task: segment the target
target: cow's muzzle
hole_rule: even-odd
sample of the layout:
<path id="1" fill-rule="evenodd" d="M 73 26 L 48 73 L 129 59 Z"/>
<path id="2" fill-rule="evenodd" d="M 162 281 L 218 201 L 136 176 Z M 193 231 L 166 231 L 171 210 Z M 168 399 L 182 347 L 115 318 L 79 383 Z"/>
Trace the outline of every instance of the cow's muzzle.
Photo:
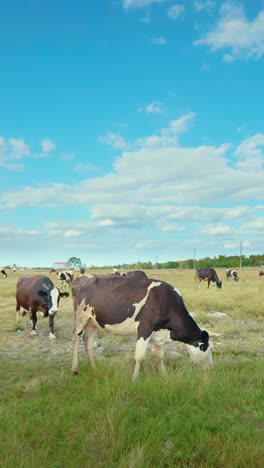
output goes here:
<path id="1" fill-rule="evenodd" d="M 48 313 L 50 314 L 48 315 L 54 316 L 58 313 L 58 309 L 50 309 Z"/>

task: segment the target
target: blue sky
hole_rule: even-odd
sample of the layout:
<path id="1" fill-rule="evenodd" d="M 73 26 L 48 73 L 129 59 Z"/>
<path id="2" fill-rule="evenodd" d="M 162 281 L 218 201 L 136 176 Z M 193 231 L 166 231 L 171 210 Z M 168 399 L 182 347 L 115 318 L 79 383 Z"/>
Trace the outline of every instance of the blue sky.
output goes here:
<path id="1" fill-rule="evenodd" d="M 264 0 L 227 1 L 201 0 L 1 0 L 0 45 L 1 52 L 0 85 L 0 265 L 15 264 L 26 266 L 48 266 L 57 261 L 66 261 L 71 256 L 77 256 L 88 266 L 144 261 L 160 262 L 194 257 L 194 248 L 197 257 L 239 254 L 239 246 L 242 241 L 244 254 L 263 253 L 264 207 L 264 85 Z"/>

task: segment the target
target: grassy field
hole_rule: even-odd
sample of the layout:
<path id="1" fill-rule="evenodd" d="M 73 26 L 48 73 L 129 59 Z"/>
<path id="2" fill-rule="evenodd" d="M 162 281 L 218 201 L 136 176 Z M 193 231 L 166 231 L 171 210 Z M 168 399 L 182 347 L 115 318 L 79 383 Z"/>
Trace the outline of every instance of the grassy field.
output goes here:
<path id="1" fill-rule="evenodd" d="M 225 279 L 224 270 L 216 272 L 223 281 L 222 291 L 202 283 L 199 289 L 194 282 L 194 272 L 183 270 L 152 270 L 148 275 L 168 282 L 180 290 L 189 311 L 195 314 L 195 319 L 200 327 L 222 335 L 214 339 L 214 366 L 207 370 L 198 368 L 191 364 L 184 345 L 167 343 L 166 354 L 167 377 L 160 377 L 151 354 L 150 346 L 138 383 L 131 383 L 135 339 L 100 335 L 95 352 L 98 366 L 96 371 L 89 368 L 85 359 L 83 347 L 80 342 L 80 373 L 78 377 L 71 376 L 72 298 L 61 299 L 59 315 L 55 318 L 56 342 L 49 342 L 48 320 L 39 316 L 37 337 L 30 337 L 30 324 L 27 317 L 22 318 L 18 329 L 15 318 L 15 286 L 19 275 L 37 273 L 33 271 L 8 272 L 8 278 L 0 277 L 0 340 L 1 407 L 0 412 L 0 467 L 7 467 L 127 467 L 264 467 L 264 279 L 258 277 L 258 271 L 253 269 L 239 271 L 240 279 L 238 283 Z M 53 274 L 52 278 L 58 286 L 57 278 Z"/>

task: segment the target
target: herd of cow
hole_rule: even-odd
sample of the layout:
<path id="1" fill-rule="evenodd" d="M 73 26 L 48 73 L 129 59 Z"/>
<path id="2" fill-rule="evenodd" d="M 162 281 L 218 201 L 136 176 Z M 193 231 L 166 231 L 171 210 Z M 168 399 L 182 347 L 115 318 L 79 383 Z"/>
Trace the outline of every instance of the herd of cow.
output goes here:
<path id="1" fill-rule="evenodd" d="M 123 336 L 136 335 L 134 380 L 139 376 L 140 363 L 144 360 L 149 341 L 153 339 L 155 353 L 161 373 L 165 373 L 164 360 L 164 344 L 168 339 L 185 343 L 193 361 L 212 364 L 212 353 L 213 349 L 207 330 L 201 330 L 187 310 L 180 292 L 175 288 L 164 281 L 148 278 L 143 271 L 137 270 L 121 274 L 115 271 L 107 275 L 85 275 L 85 271 L 81 269 L 80 276 L 75 279 L 71 271 L 56 272 L 60 281 L 60 288 L 56 287 L 50 278 L 44 275 L 24 276 L 18 278 L 16 292 L 16 304 L 17 320 L 28 313 L 32 324 L 31 334 L 36 336 L 37 311 L 49 319 L 50 339 L 55 341 L 54 326 L 54 318 L 58 311 L 60 298 L 69 297 L 69 292 L 61 292 L 62 287 L 68 285 L 72 293 L 74 317 L 72 373 L 78 374 L 78 347 L 79 339 L 81 335 L 90 365 L 95 368 L 95 362 L 93 352 L 95 339 L 98 332 L 103 331 L 110 334 Z M 208 289 L 211 281 L 220 289 L 222 285 L 215 270 L 210 268 L 206 269 L 196 269 L 195 279 L 199 284 L 203 280 L 208 281 Z M 236 282 L 239 278 L 237 272 L 229 268 L 226 272 L 226 278 L 232 278 Z M 0 268 L 1 273 L 7 278 L 5 270 Z M 53 269 L 49 273 L 56 273 Z"/>

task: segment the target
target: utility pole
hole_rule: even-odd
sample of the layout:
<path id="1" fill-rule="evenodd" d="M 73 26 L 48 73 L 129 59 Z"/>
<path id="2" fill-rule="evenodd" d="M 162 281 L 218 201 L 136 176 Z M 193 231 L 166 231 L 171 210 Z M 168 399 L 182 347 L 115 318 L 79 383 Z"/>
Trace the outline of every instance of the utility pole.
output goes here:
<path id="1" fill-rule="evenodd" d="M 242 267 L 242 241 L 240 241 L 240 271 Z"/>
<path id="2" fill-rule="evenodd" d="M 193 264 L 193 269 L 195 269 L 196 265 L 196 248 L 194 248 Z"/>

